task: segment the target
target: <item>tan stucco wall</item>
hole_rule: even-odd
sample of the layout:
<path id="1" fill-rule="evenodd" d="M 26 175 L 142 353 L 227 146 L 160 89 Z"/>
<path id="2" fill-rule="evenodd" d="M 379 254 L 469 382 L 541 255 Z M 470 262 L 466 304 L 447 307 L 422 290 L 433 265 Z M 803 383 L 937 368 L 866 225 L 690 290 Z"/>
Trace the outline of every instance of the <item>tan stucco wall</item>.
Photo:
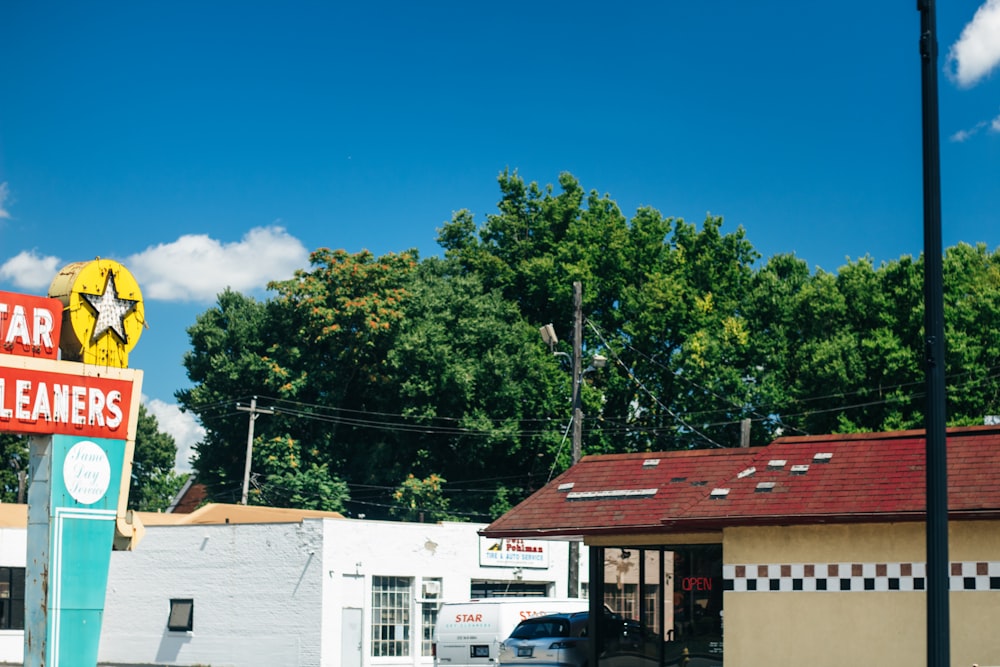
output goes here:
<path id="1" fill-rule="evenodd" d="M 925 593 L 917 591 L 811 592 L 746 591 L 725 593 L 725 663 L 744 667 L 803 664 L 815 667 L 860 664 L 917 665 L 926 663 L 926 618 Z M 922 563 L 926 560 L 924 524 L 920 523 L 890 524 L 738 528 L 724 530 L 724 560 L 727 565 L 862 563 Z M 951 646 L 953 666 L 1000 665 L 1000 591 L 957 591 L 950 594 Z M 1000 561 L 1000 522 L 949 522 L 950 561 Z"/>

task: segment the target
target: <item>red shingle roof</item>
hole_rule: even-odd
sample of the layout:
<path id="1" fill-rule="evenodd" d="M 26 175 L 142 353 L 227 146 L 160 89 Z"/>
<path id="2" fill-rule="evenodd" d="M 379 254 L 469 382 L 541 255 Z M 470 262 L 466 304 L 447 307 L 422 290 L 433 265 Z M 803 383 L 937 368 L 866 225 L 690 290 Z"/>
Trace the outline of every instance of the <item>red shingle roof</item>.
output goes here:
<path id="1" fill-rule="evenodd" d="M 489 537 L 547 537 L 652 532 L 716 530 L 726 526 L 765 524 L 839 523 L 869 521 L 922 521 L 925 515 L 925 443 L 923 430 L 898 432 L 780 438 L 766 447 L 750 449 L 698 450 L 588 457 L 483 530 Z M 949 508 L 951 518 L 1000 518 L 1000 426 L 948 429 Z"/>
<path id="2" fill-rule="evenodd" d="M 757 452 L 749 449 L 678 450 L 667 453 L 647 453 L 588 456 L 486 528 L 483 533 L 491 537 L 542 537 L 577 536 L 584 534 L 628 532 L 660 532 L 664 515 L 679 515 L 702 498 L 716 481 L 740 470 Z"/>

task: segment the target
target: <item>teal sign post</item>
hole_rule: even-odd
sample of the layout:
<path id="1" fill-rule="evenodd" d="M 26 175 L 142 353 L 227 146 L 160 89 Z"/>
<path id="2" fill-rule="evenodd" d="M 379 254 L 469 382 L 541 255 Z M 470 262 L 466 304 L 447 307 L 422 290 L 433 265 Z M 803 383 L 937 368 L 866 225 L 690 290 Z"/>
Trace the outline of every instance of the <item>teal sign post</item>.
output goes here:
<path id="1" fill-rule="evenodd" d="M 114 539 L 126 444 L 124 440 L 55 435 L 31 438 L 32 485 L 29 489 L 29 553 L 33 555 L 27 564 L 26 647 L 36 631 L 45 633 L 47 652 L 25 657 L 25 666 L 93 667 L 97 664 L 99 643 L 110 558 Z M 48 590 L 38 584 L 45 580 L 47 571 Z"/>

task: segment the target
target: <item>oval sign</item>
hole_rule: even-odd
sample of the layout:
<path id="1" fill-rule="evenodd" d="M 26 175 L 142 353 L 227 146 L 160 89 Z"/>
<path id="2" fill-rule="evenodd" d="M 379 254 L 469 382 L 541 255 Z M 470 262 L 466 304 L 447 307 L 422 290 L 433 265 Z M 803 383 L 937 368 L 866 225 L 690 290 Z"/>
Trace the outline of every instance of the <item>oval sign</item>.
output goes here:
<path id="1" fill-rule="evenodd" d="M 109 460 L 104 450 L 94 442 L 85 440 L 77 443 L 67 453 L 63 466 L 63 478 L 66 489 L 73 499 L 82 504 L 92 504 L 100 500 L 108 490 L 111 479 L 111 473 Z"/>

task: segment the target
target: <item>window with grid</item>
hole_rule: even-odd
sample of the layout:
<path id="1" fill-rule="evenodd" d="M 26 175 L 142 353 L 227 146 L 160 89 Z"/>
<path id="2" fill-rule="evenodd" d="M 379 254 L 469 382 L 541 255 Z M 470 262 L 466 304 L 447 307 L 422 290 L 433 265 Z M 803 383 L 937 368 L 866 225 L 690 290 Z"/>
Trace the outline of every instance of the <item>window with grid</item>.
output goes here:
<path id="1" fill-rule="evenodd" d="M 0 629 L 13 629 L 24 630 L 25 590 L 25 568 L 17 568 L 1 567 L 0 572 Z"/>
<path id="2" fill-rule="evenodd" d="M 422 585 L 421 616 L 421 656 L 433 656 L 433 639 L 436 621 L 440 604 L 439 600 L 442 582 L 441 578 L 424 578 Z"/>
<path id="3" fill-rule="evenodd" d="M 411 579 L 406 577 L 372 576 L 372 656 L 408 656 L 410 652 Z"/>

